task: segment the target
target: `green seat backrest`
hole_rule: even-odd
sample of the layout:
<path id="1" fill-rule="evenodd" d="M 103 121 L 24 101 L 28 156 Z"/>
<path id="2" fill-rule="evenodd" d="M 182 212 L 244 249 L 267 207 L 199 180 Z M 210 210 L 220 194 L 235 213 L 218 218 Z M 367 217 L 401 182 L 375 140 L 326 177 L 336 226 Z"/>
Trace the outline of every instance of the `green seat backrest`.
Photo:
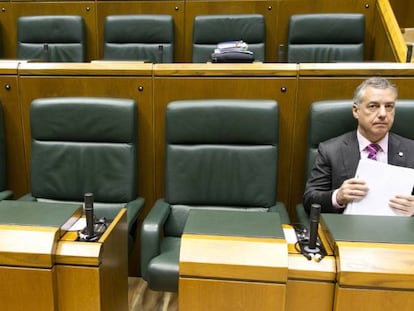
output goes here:
<path id="1" fill-rule="evenodd" d="M 292 15 L 289 20 L 288 32 L 287 55 L 287 61 L 296 63 L 309 62 L 342 62 L 347 61 L 362 62 L 364 58 L 365 22 L 365 16 L 362 14 L 339 13 L 333 14 L 302 14 Z"/>
<path id="2" fill-rule="evenodd" d="M 171 206 L 171 212 L 165 228 L 165 235 L 180 236 L 190 207 L 197 208 L 265 210 L 276 204 L 278 149 L 279 133 L 278 124 L 279 116 L 277 103 L 272 100 L 221 100 L 185 100 L 173 102 L 168 105 L 166 113 L 166 158 L 165 199 Z"/>
<path id="3" fill-rule="evenodd" d="M 211 56 L 218 43 L 227 41 L 242 40 L 248 44 L 248 49 L 253 52 L 256 61 L 265 61 L 265 20 L 263 15 L 257 14 L 232 14 L 228 15 L 201 15 L 194 18 L 193 30 L 192 63 L 203 63 L 211 60 Z"/>
<path id="4" fill-rule="evenodd" d="M 168 15 L 158 15 L 143 14 L 139 15 L 115 15 L 107 16 L 105 20 L 104 31 L 104 59 L 111 60 L 136 60 L 149 61 L 155 63 L 172 63 L 174 60 L 174 22 L 172 16 Z"/>
<path id="5" fill-rule="evenodd" d="M 58 15 L 54 16 L 50 15 L 44 16 L 27 16 L 19 17 L 17 23 L 18 32 L 17 37 L 18 59 L 41 59 L 45 61 L 56 62 L 81 62 L 85 61 L 86 55 L 86 38 L 85 27 L 83 17 L 72 15 Z"/>
<path id="6" fill-rule="evenodd" d="M 136 102 L 131 99 L 88 97 L 58 97 L 35 99 L 32 103 L 30 109 L 30 115 L 32 142 L 31 159 L 31 192 L 34 197 L 53 200 L 82 202 L 84 193 L 92 191 L 96 202 L 109 203 L 125 203 L 136 199 L 137 183 L 137 137 Z"/>

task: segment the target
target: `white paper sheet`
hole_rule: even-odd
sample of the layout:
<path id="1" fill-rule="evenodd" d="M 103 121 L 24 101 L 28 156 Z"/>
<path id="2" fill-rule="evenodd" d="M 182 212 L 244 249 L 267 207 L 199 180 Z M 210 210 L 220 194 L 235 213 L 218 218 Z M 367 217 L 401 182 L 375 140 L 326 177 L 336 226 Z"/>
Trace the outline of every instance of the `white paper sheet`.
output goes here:
<path id="1" fill-rule="evenodd" d="M 355 177 L 365 180 L 369 188 L 369 191 L 366 197 L 361 201 L 348 204 L 347 208 L 345 209 L 344 214 L 375 215 L 397 215 L 389 206 L 389 200 L 396 195 L 411 194 L 414 184 L 414 169 L 396 166 L 368 159 L 361 159 L 359 163 Z"/>

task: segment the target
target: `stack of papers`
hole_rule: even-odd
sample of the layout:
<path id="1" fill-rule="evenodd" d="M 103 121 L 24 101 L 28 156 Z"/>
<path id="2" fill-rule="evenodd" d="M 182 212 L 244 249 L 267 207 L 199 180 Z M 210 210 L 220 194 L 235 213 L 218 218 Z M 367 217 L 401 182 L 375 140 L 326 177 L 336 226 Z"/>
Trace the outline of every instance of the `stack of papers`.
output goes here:
<path id="1" fill-rule="evenodd" d="M 367 183 L 369 190 L 368 194 L 361 201 L 348 204 L 343 214 L 366 215 L 385 215 L 394 216 L 398 215 L 389 207 L 389 200 L 397 195 L 410 195 L 412 192 L 414 184 L 414 169 L 391 165 L 377 161 L 366 159 L 361 159 L 359 163 L 355 177 L 362 179 Z"/>
<path id="2" fill-rule="evenodd" d="M 230 41 L 218 43 L 216 48 L 213 53 L 223 53 L 236 52 L 240 52 L 250 54 L 252 54 L 252 52 L 248 50 L 248 44 L 241 40 L 237 40 L 239 41 Z"/>

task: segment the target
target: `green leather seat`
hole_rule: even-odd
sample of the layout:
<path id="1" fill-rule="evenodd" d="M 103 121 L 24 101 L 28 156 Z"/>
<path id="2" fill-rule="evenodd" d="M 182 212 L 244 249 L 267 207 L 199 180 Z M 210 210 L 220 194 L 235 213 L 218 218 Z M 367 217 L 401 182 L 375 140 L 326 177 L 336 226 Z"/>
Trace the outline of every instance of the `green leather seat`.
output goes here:
<path id="1" fill-rule="evenodd" d="M 210 57 L 216 47 L 217 43 L 236 40 L 242 40 L 248 44 L 248 49 L 254 53 L 255 61 L 260 61 L 264 62 L 265 58 L 265 41 L 266 37 L 265 30 L 265 20 L 263 15 L 257 14 L 232 14 L 228 15 L 201 15 L 195 17 L 193 26 L 192 59 L 192 63 L 204 63 L 210 61 Z"/>
<path id="2" fill-rule="evenodd" d="M 290 17 L 288 26 L 287 59 L 288 62 L 300 63 L 311 62 L 315 63 L 326 62 L 342 62 L 347 61 L 360 62 L 364 61 L 365 17 L 363 14 L 338 13 L 332 14 L 327 13 L 323 14 L 297 14 Z"/>
<path id="3" fill-rule="evenodd" d="M 151 289 L 155 290 L 176 292 L 178 288 L 180 240 L 190 209 L 231 210 L 273 212 L 279 212 L 283 223 L 289 223 L 289 217 L 283 203 L 276 201 L 277 185 L 277 171 L 279 140 L 279 115 L 277 102 L 270 100 L 218 100 L 185 100 L 172 102 L 166 107 L 165 196 L 156 202 L 143 222 L 141 233 L 141 273 Z"/>
<path id="4" fill-rule="evenodd" d="M 304 177 L 305 183 L 308 178 L 318 152 L 319 143 L 353 130 L 357 129 L 357 123 L 352 114 L 352 106 L 353 102 L 351 98 L 348 100 L 325 100 L 312 103 L 309 111 L 308 128 L 308 133 L 305 176 Z M 391 131 L 407 138 L 414 139 L 414 125 L 412 120 L 414 120 L 414 100 L 398 100 L 396 107 L 395 121 Z M 298 221 L 305 225 L 309 225 L 309 217 L 301 203 L 296 206 Z"/>
<path id="5" fill-rule="evenodd" d="M 81 16 L 71 15 L 48 15 L 44 16 L 23 16 L 18 18 L 17 25 L 17 50 L 19 59 L 37 59 L 52 62 L 84 62 L 86 57 L 86 35 L 84 21 Z"/>
<path id="6" fill-rule="evenodd" d="M 30 106 L 31 146 L 31 193 L 19 199 L 49 202 L 83 202 L 85 193 L 90 192 L 94 194 L 94 206 L 96 218 L 106 217 L 111 220 L 121 208 L 125 207 L 127 211 L 127 221 L 129 236 L 128 246 L 130 251 L 136 239 L 136 222 L 144 204 L 144 199 L 137 196 L 137 105 L 133 99 L 89 97 L 57 97 L 34 99 Z"/>
<path id="7" fill-rule="evenodd" d="M 4 121 L 3 110 L 1 102 L 0 103 L 0 200 L 9 199 L 13 198 L 13 193 L 12 191 L 7 189 L 7 167 L 6 150 L 6 146 L 4 126 Z"/>
<path id="8" fill-rule="evenodd" d="M 170 63 L 174 62 L 174 22 L 172 16 L 168 15 L 157 15 L 143 14 L 141 15 L 113 15 L 105 17 L 104 32 L 104 59 L 109 60 L 136 60 L 149 61 L 155 63 Z"/>

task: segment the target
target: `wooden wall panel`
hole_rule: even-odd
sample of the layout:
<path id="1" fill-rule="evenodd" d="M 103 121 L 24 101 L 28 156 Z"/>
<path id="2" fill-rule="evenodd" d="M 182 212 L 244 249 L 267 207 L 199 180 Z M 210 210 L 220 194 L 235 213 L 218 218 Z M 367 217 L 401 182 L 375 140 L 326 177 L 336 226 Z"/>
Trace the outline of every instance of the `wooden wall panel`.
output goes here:
<path id="1" fill-rule="evenodd" d="M 17 72 L 18 62 L 0 62 L 0 101 L 2 106 L 4 123 L 5 138 L 6 160 L 7 170 L 6 174 L 7 182 L 7 187 L 14 192 L 14 197 L 19 197 L 28 191 L 27 185 L 28 177 L 23 141 L 23 136 L 21 118 L 21 109 L 18 96 L 19 92 Z"/>

